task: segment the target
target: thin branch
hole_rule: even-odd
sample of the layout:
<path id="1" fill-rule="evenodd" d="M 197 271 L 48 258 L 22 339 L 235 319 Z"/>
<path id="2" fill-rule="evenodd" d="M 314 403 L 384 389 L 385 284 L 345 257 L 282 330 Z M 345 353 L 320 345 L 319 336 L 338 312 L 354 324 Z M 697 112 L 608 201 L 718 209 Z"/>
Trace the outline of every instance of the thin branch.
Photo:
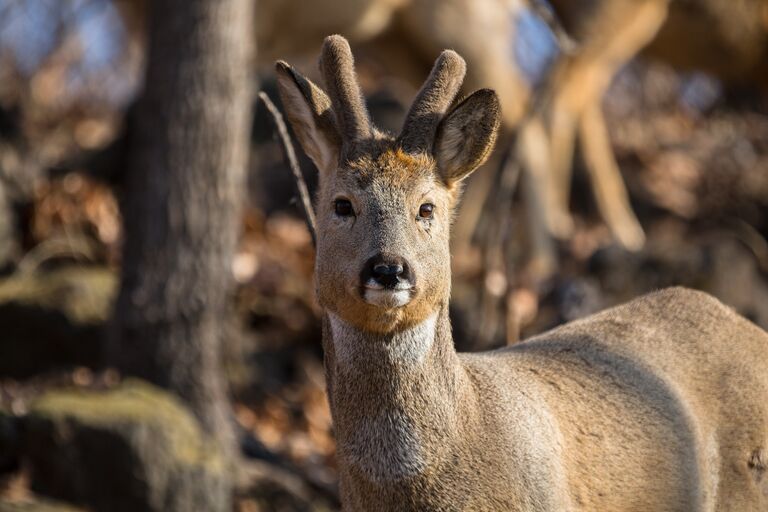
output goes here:
<path id="1" fill-rule="evenodd" d="M 282 115 L 268 96 L 263 91 L 258 93 L 259 99 L 263 102 L 267 109 L 277 130 L 277 134 L 280 140 L 284 154 L 293 176 L 300 200 L 305 216 L 306 223 L 311 235 L 314 247 L 316 244 L 316 225 L 315 216 L 307 186 L 301 171 L 292 142 Z"/>

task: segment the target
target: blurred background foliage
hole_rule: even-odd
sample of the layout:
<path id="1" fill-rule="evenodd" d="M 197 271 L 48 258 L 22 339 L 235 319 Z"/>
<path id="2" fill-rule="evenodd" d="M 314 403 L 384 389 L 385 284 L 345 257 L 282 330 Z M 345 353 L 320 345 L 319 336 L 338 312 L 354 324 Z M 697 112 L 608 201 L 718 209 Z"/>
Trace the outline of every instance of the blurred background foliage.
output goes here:
<path id="1" fill-rule="evenodd" d="M 504 132 L 491 162 L 471 179 L 454 229 L 452 317 L 460 350 L 493 349 L 663 286 L 682 284 L 712 293 L 764 328 L 768 327 L 768 103 L 767 98 L 768 4 L 760 0 L 678 0 L 538 2 L 509 1 L 349 0 L 308 2 L 259 0 L 253 27 L 256 56 L 249 70 L 253 91 L 264 90 L 276 100 L 272 61 L 282 57 L 316 80 L 315 59 L 324 35 L 340 32 L 352 41 L 362 86 L 376 124 L 395 131 L 439 49 L 453 46 L 469 61 L 467 88 L 492 87 L 500 91 L 505 111 Z M 124 234 L 118 199 L 131 155 L 136 100 L 144 85 L 148 4 L 141 0 L 0 0 L 0 510 L 47 510 L 56 506 L 45 494 L 99 510 L 105 509 L 47 483 L 43 472 L 33 470 L 46 455 L 24 451 L 15 419 L 34 413 L 37 400 L 59 389 L 114 390 L 124 378 L 104 357 L 105 333 L 118 287 Z M 266 113 L 254 100 L 248 172 L 239 241 L 230 268 L 236 287 L 228 295 L 228 316 L 222 324 L 222 357 L 243 457 L 253 462 L 236 484 L 236 511 L 336 508 L 333 431 L 324 391 L 319 310 L 313 299 L 313 248 L 295 199 L 295 189 Z M 615 159 L 629 198 L 627 213 L 600 203 L 601 186 L 622 195 L 595 174 L 595 159 Z M 578 137 L 600 140 L 581 115 L 593 95 L 605 119 L 608 152 L 598 154 Z M 645 4 L 656 4 L 666 14 L 644 28 L 648 37 L 625 41 Z M 546 155 L 567 177 L 538 183 L 530 156 Z M 545 127 L 544 145 L 526 141 L 522 135 L 538 121 Z M 316 184 L 315 169 L 302 154 L 302 168 L 311 189 Z M 580 127 L 577 136 L 557 132 L 560 119 Z M 543 222 L 555 210 L 565 221 Z"/>

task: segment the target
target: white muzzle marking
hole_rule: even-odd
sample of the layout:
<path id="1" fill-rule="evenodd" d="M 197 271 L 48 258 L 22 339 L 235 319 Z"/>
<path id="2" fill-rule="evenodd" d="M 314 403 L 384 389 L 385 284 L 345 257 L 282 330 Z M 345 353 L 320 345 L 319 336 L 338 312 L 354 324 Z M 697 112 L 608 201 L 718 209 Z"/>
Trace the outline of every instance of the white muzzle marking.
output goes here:
<path id="1" fill-rule="evenodd" d="M 376 281 L 372 279 L 366 282 L 363 297 L 366 302 L 376 306 L 388 308 L 396 308 L 405 306 L 412 300 L 412 287 L 405 283 L 400 283 L 394 288 L 386 288 Z"/>

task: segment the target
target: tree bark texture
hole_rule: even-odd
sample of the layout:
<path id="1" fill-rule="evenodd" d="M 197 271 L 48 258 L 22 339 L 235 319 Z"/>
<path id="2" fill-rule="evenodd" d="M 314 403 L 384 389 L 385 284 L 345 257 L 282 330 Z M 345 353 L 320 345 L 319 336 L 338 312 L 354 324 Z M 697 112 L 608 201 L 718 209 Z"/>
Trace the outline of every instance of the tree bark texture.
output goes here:
<path id="1" fill-rule="evenodd" d="M 15 217 L 13 209 L 6 185 L 0 177 L 0 271 L 4 271 L 13 261 L 17 255 L 18 249 L 18 244 L 17 235 L 15 227 Z"/>
<path id="2" fill-rule="evenodd" d="M 224 375 L 219 361 L 227 299 L 231 288 L 231 262 L 239 232 L 241 199 L 244 188 L 250 124 L 251 97 L 249 75 L 252 17 L 252 0 L 153 0 L 150 4 L 148 55 L 145 89 L 137 107 L 128 172 L 123 185 L 122 210 L 125 228 L 122 281 L 114 315 L 110 349 L 113 360 L 124 373 L 138 376 L 177 393 L 187 402 L 206 430 L 231 450 L 233 438 Z"/>

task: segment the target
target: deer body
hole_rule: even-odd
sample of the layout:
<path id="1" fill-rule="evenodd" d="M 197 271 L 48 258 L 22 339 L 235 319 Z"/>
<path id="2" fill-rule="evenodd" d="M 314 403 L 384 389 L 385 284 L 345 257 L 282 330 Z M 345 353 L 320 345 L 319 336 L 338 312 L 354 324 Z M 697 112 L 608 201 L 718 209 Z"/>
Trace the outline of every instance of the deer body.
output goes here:
<path id="1" fill-rule="evenodd" d="M 376 335 L 331 320 L 325 333 L 330 399 L 339 450 L 342 500 L 348 510 L 515 510 L 564 510 L 566 496 L 553 492 L 563 474 L 557 445 L 536 442 L 538 436 L 555 437 L 554 424 L 547 411 L 536 408 L 536 390 L 504 385 L 507 377 L 514 381 L 513 373 L 487 379 L 495 369 L 480 359 L 463 360 L 454 350 L 445 307 L 437 316 L 414 328 L 388 336 Z M 356 357 L 340 356 L 339 349 L 350 342 L 358 348 Z M 495 400 L 500 386 L 507 387 L 508 404 L 500 404 Z"/>
<path id="2" fill-rule="evenodd" d="M 316 290 L 324 312 L 324 347 L 329 396 L 337 440 L 342 501 L 346 510 L 689 511 L 768 510 L 768 335 L 705 294 L 681 289 L 663 291 L 565 326 L 513 347 L 482 354 L 456 354 L 447 313 L 450 290 L 449 228 L 461 181 L 487 158 L 499 125 L 498 101 L 492 91 L 482 90 L 451 107 L 464 73 L 464 61 L 452 51 L 443 52 L 414 103 L 397 138 L 377 131 L 368 118 L 354 75 L 351 52 L 345 40 L 334 35 L 326 40 L 320 62 L 329 96 L 284 63 L 278 63 L 278 82 L 283 102 L 299 141 L 318 167 Z"/>
<path id="3" fill-rule="evenodd" d="M 384 337 L 345 326 L 327 326 L 325 333 L 330 395 L 338 443 L 344 504 L 351 510 L 526 510 L 665 511 L 766 510 L 768 503 L 768 371 L 768 335 L 704 293 L 678 288 L 661 291 L 506 349 L 483 354 L 455 354 L 445 309 L 439 314 L 433 330 L 424 329 L 417 358 L 401 345 L 413 345 L 412 332 Z M 351 344 L 357 347 L 356 356 L 339 358 L 337 346 Z"/>

